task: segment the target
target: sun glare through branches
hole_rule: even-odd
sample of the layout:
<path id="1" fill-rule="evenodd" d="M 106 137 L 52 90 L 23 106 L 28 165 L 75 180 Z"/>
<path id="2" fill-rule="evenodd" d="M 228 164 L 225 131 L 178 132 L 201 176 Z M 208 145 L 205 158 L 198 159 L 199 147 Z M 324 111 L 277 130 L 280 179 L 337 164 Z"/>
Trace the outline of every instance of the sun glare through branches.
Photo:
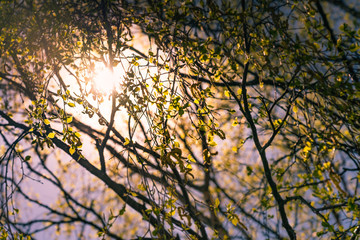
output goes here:
<path id="1" fill-rule="evenodd" d="M 113 89 L 118 87 L 122 80 L 123 76 L 123 71 L 120 67 L 114 68 L 112 70 L 105 66 L 101 64 L 97 64 L 95 67 L 94 72 L 93 83 L 95 88 L 99 91 L 105 94 L 109 94 Z"/>

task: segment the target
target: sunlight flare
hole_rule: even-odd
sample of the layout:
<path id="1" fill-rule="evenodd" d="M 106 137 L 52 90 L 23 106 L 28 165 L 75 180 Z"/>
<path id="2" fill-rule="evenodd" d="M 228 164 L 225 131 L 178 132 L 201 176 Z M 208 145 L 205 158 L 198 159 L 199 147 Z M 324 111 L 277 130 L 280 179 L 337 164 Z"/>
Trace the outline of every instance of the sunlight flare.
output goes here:
<path id="1" fill-rule="evenodd" d="M 99 64 L 95 66 L 94 72 L 93 83 L 96 89 L 101 92 L 105 94 L 109 94 L 113 89 L 118 87 L 121 82 L 123 77 L 122 70 L 121 68 L 114 68 L 112 72 L 111 69 L 110 69 L 101 64 Z"/>

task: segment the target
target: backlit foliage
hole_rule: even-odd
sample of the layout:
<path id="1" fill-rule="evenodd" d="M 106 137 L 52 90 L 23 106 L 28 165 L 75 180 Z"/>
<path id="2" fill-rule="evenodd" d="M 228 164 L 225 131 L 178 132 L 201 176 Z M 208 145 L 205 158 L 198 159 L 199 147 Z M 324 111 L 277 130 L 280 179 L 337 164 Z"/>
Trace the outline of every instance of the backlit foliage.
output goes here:
<path id="1" fill-rule="evenodd" d="M 13 0 L 0 2 L 0 180 L 1 196 L 0 239 L 50 238 L 93 239 L 151 238 L 172 239 L 330 239 L 355 239 L 359 233 L 360 107 L 360 30 L 360 11 L 354 1 L 317 0 L 313 1 L 200 0 L 196 1 L 59 0 L 53 1 Z"/>

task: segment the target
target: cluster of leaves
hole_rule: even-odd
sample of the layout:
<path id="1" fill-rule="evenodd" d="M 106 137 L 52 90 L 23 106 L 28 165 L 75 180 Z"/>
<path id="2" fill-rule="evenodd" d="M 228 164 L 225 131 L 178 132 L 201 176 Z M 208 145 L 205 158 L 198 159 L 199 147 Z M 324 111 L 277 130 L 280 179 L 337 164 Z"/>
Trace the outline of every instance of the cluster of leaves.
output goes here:
<path id="1" fill-rule="evenodd" d="M 360 11 L 345 1 L 244 1 L 179 1 L 175 0 L 157 1 L 83 1 L 79 0 L 43 1 L 22 0 L 0 2 L 0 98 L 0 141 L 3 146 L 0 161 L 0 187 L 2 191 L 0 219 L 6 223 L 1 230 L 4 234 L 15 232 L 36 237 L 47 232 L 74 237 L 130 238 L 247 239 L 308 239 L 320 237 L 339 239 L 355 239 L 360 232 L 359 223 L 360 117 L 360 31 L 356 31 L 360 24 Z M 98 64 L 123 75 L 109 93 L 97 88 L 94 78 Z M 40 182 L 51 185 L 50 191 L 55 197 L 48 199 L 43 192 L 37 197 L 31 187 Z M 44 214 L 10 215 L 14 208 L 27 212 L 36 211 Z M 333 7 L 340 14 L 338 18 L 330 16 Z"/>

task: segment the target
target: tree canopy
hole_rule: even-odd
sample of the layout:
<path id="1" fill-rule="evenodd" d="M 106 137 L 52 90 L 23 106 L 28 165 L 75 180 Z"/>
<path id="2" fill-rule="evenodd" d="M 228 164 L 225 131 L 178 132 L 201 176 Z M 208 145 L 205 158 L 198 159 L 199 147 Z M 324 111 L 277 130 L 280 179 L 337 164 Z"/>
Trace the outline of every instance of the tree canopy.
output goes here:
<path id="1" fill-rule="evenodd" d="M 0 179 L 0 225 L 1 239 L 45 238 L 100 239 L 346 239 L 355 240 L 360 233 L 359 179 L 360 171 L 360 10 L 355 1 L 335 0 L 298 1 L 294 0 L 205 0 L 188 1 L 165 0 L 9 0 L 0 2 Z"/>

